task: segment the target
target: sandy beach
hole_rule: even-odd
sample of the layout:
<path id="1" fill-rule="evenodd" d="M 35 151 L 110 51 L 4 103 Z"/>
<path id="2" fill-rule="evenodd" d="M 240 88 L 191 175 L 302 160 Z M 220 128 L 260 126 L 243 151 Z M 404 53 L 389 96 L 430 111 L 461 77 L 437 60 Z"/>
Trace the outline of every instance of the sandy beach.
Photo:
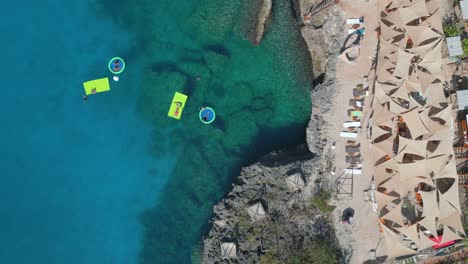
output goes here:
<path id="1" fill-rule="evenodd" d="M 340 178 L 342 191 L 352 193 L 352 195 L 338 195 L 333 203 L 337 208 L 334 213 L 334 222 L 338 238 L 342 247 L 347 248 L 351 247 L 353 251 L 350 263 L 362 263 L 369 259 L 369 251 L 375 249 L 377 256 L 385 256 L 385 249 L 379 230 L 377 213 L 373 211 L 371 202 L 364 200 L 364 191 L 368 189 L 371 183 L 373 172 L 373 158 L 370 151 L 370 141 L 367 126 L 371 100 L 370 96 L 363 96 L 364 102 L 363 115 L 360 119 L 362 128 L 358 129 L 358 136 L 356 141 L 360 146 L 360 151 L 362 159 L 362 175 L 345 175 L 344 170 L 350 166 L 346 161 L 345 147 L 349 139 L 340 137 L 339 132 L 344 130 L 343 123 L 352 119 L 347 112 L 349 100 L 353 98 L 353 89 L 359 84 L 363 84 L 364 88 L 368 87 L 368 81 L 365 75 L 372 79 L 371 67 L 376 54 L 378 40 L 375 30 L 378 26 L 377 0 L 366 1 L 344 0 L 337 6 L 345 13 L 347 18 L 364 18 L 364 24 L 360 27 L 365 27 L 366 33 L 360 42 L 359 55 L 355 61 L 347 62 L 341 59 L 337 60 L 337 91 L 335 101 L 335 113 L 330 116 L 334 121 L 336 131 L 333 135 L 333 139 L 336 143 L 335 152 L 335 158 L 336 170 L 335 179 Z M 341 223 L 341 213 L 349 207 L 355 210 L 354 224 L 349 225 Z M 345 31 L 351 27 L 346 27 L 352 25 L 346 25 Z M 350 185 L 351 177 L 353 178 Z"/>
<path id="2" fill-rule="evenodd" d="M 452 75 L 445 71 L 444 54 L 435 52 L 422 52 L 416 48 L 426 48 L 429 42 L 445 44 L 434 40 L 443 38 L 440 10 L 445 10 L 446 6 L 439 1 L 420 2 L 420 6 L 402 7 L 398 6 L 401 13 L 393 13 L 391 8 L 383 10 L 376 0 L 364 1 L 341 1 L 338 5 L 348 21 L 344 28 L 345 34 L 356 33 L 348 36 L 344 42 L 336 67 L 336 91 L 332 109 L 325 117 L 333 144 L 330 148 L 335 164 L 333 181 L 337 193 L 335 201 L 334 222 L 340 245 L 351 253 L 350 263 L 363 263 L 374 258 L 389 262 L 396 257 L 415 255 L 425 258 L 445 241 L 454 241 L 461 238 L 456 232 L 462 233 L 456 185 L 438 186 L 439 179 L 457 179 L 454 163 L 445 162 L 440 166 L 447 166 L 445 171 L 430 166 L 438 155 L 427 142 L 440 142 L 437 133 L 443 138 L 447 137 L 446 150 L 438 150 L 450 161 L 452 157 L 450 130 L 442 126 L 450 127 L 448 122 L 437 123 L 439 119 L 453 120 L 451 95 L 442 94 L 442 82 Z M 376 146 L 383 140 L 376 131 L 371 144 L 370 125 L 378 132 L 381 125 L 389 128 L 380 135 L 395 133 L 400 141 L 389 141 L 390 148 L 385 155 L 375 154 L 383 150 L 382 144 Z M 384 116 L 374 114 L 374 124 L 368 124 L 373 108 L 382 107 L 395 117 L 384 124 L 376 119 Z M 412 200 L 412 192 L 417 192 L 413 202 L 419 198 L 420 212 L 414 216 L 404 211 L 413 206 L 410 201 L 403 207 L 401 199 Z M 403 18 L 404 31 L 393 28 L 391 32 L 379 22 L 381 12 L 385 13 L 383 17 L 395 25 Z M 342 223 L 342 211 L 354 209 L 354 220 L 352 224 Z M 422 86 L 416 92 L 400 84 L 409 80 L 408 75 L 412 75 L 413 80 Z M 417 152 L 406 148 L 405 142 L 421 145 L 417 159 L 407 153 Z M 432 61 L 431 68 L 418 60 L 409 59 L 404 66 L 404 55 Z M 421 105 L 409 101 L 414 100 L 411 93 L 415 93 L 429 100 Z M 374 174 L 374 164 L 385 158 L 389 162 Z M 379 36 L 384 47 L 379 54 L 379 67 L 375 70 Z M 451 213 L 447 213 L 448 207 L 442 206 L 443 198 L 454 204 Z M 411 9 L 427 11 L 426 17 L 407 12 Z M 435 195 L 434 188 L 439 190 L 440 200 L 431 200 L 430 195 Z M 390 96 L 407 99 L 406 103 L 391 101 Z M 410 31 L 414 27 L 421 31 L 426 28 L 427 35 Z M 394 90 L 383 92 L 382 85 L 391 85 Z M 379 205 L 373 204 L 371 194 L 377 194 Z M 392 122 L 397 119 L 407 127 L 401 128 Z M 375 176 L 377 191 L 370 191 Z M 387 68 L 381 66 L 395 56 Z M 417 42 L 418 36 L 427 40 L 424 45 L 422 41 Z M 408 38 L 401 41 L 396 39 L 396 35 Z M 443 118 L 436 118 L 444 112 L 449 113 Z M 428 90 L 430 86 L 440 84 L 436 89 Z M 423 171 L 414 171 L 419 163 Z M 435 111 L 431 114 L 425 114 L 424 109 Z M 403 246 L 409 239 L 411 248 Z M 417 124 L 421 124 L 421 132 L 416 129 Z M 378 213 L 384 223 L 379 224 Z M 395 186 L 388 185 L 390 181 L 395 181 Z M 396 88 L 401 91 L 401 95 L 396 94 Z M 390 170 L 390 161 L 395 164 Z M 393 54 L 386 49 L 394 49 Z M 379 80 L 374 88 L 375 79 Z M 398 196 L 389 195 L 390 191 Z M 404 175 L 401 181 L 399 175 Z M 385 178 L 388 173 L 391 177 Z M 409 231 L 414 229 L 414 234 Z"/>

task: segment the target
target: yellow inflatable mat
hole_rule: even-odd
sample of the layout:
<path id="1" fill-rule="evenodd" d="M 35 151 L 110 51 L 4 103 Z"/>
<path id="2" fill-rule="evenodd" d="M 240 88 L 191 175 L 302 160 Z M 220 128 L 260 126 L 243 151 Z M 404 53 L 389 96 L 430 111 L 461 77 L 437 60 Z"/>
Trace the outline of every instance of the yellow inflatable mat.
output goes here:
<path id="1" fill-rule="evenodd" d="M 176 91 L 172 100 L 168 114 L 168 116 L 176 119 L 180 119 L 182 114 L 182 112 L 185 106 L 186 101 L 188 97 L 188 96 L 177 92 Z"/>
<path id="2" fill-rule="evenodd" d="M 111 90 L 110 89 L 110 87 L 108 78 L 100 78 L 102 79 L 98 79 L 85 82 L 83 84 L 86 95 L 90 95 L 90 94 L 103 92 Z M 92 91 L 95 90 L 94 92 Z"/>

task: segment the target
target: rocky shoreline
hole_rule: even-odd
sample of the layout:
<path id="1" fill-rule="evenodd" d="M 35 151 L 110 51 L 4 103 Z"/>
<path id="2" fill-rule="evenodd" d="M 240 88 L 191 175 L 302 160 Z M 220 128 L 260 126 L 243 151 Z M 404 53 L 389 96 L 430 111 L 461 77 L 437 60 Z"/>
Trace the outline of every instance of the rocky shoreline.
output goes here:
<path id="1" fill-rule="evenodd" d="M 307 146 L 303 145 L 292 149 L 275 152 L 261 158 L 259 162 L 242 169 L 241 175 L 238 179 L 232 190 L 214 209 L 213 225 L 208 237 L 204 241 L 204 249 L 203 263 L 209 264 L 220 263 L 276 263 L 276 259 L 285 261 L 299 256 L 304 253 L 298 251 L 320 241 L 327 241 L 331 246 L 331 250 L 326 252 L 334 259 L 340 259 L 342 254 L 338 247 L 333 228 L 326 216 L 316 208 L 310 206 L 310 200 L 320 189 L 320 159 L 309 152 Z M 313 183 L 300 190 L 292 191 L 286 182 L 285 177 L 299 174 L 306 183 Z M 222 243 L 234 243 L 236 247 L 236 258 L 223 259 L 221 248 Z M 265 216 L 253 222 L 247 209 L 260 203 L 266 212 Z"/>
<path id="2" fill-rule="evenodd" d="M 204 241 L 203 263 L 210 264 L 220 263 L 301 263 L 301 257 L 314 258 L 328 257 L 328 259 L 317 259 L 318 263 L 346 263 L 351 249 L 340 250 L 328 213 L 320 211 L 311 201 L 325 190 L 329 190 L 335 156 L 331 150 L 332 143 L 327 138 L 333 125 L 326 120 L 334 120 L 326 117 L 333 113 L 336 106 L 334 99 L 336 91 L 336 62 L 344 37 L 343 31 L 344 15 L 338 8 L 333 6 L 310 19 L 302 28 L 301 32 L 312 57 L 313 72 L 316 86 L 311 90 L 312 114 L 306 133 L 307 135 L 306 144 L 295 148 L 272 153 L 262 158 L 256 163 L 243 169 L 237 181 L 227 196 L 214 207 L 214 215 L 210 232 Z M 265 24 L 271 14 L 265 6 L 265 2 L 269 2 L 270 9 L 273 1 L 265 1 L 257 21 L 257 36 L 263 36 Z M 304 14 L 321 1 L 309 0 L 292 0 L 296 14 Z M 228 258 L 222 255 L 221 244 L 235 245 L 236 258 Z M 259 203 L 266 213 L 257 219 L 250 214 L 248 208 L 258 206 Z M 286 179 L 295 176 L 303 180 L 304 186 L 292 186 Z M 292 258 L 300 262 L 291 262 Z M 315 252 L 307 252 L 308 248 Z M 323 251 L 323 256 L 317 253 Z"/>

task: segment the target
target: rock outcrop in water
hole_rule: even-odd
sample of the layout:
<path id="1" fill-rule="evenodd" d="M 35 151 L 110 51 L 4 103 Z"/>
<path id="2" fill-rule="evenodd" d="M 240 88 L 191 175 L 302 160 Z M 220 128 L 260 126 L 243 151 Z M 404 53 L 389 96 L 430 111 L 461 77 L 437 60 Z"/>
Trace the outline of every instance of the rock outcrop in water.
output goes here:
<path id="1" fill-rule="evenodd" d="M 255 39 L 254 44 L 259 44 L 262 38 L 267 26 L 268 20 L 270 19 L 272 10 L 272 1 L 274 0 L 262 0 L 263 3 L 259 12 L 256 28 L 255 33 Z"/>
<path id="2" fill-rule="evenodd" d="M 211 230 L 204 243 L 203 263 L 211 264 L 218 263 L 289 263 L 283 261 L 294 259 L 302 263 L 301 257 L 307 257 L 307 263 L 339 263 L 345 254 L 338 248 L 334 231 L 327 216 L 312 206 L 311 199 L 329 186 L 327 181 L 330 177 L 333 155 L 329 147 L 333 143 L 327 141 L 328 126 L 327 117 L 335 106 L 332 102 L 336 92 L 336 62 L 344 37 L 343 31 L 344 17 L 341 11 L 335 6 L 315 15 L 301 30 L 304 39 L 312 56 L 313 72 L 317 84 L 311 91 L 313 109 L 307 132 L 307 151 L 303 150 L 285 151 L 268 155 L 255 164 L 243 169 L 238 181 L 231 191 L 214 209 L 214 218 Z M 246 209 L 258 203 L 262 204 L 266 211 L 266 217 L 253 223 Z M 305 14 L 314 5 L 318 4 L 320 0 L 293 0 L 296 14 Z M 299 191 L 288 188 L 286 178 L 297 173 L 305 180 L 306 186 Z M 221 244 L 231 242 L 237 246 L 237 258 L 223 259 L 221 255 Z M 320 259 L 327 255 L 329 259 Z"/>

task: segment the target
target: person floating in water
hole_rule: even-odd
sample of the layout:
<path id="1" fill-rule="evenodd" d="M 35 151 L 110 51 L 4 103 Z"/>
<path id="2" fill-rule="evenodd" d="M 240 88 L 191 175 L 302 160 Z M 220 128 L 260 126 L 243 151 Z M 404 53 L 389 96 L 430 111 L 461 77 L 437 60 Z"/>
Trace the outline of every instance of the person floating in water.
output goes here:
<path id="1" fill-rule="evenodd" d="M 117 58 L 115 61 L 114 59 L 114 71 L 118 72 L 119 70 L 120 72 L 120 62 Z"/>
<path id="2" fill-rule="evenodd" d="M 195 79 L 196 81 L 200 81 L 201 78 L 200 75 L 196 75 Z"/>
<path id="3" fill-rule="evenodd" d="M 96 94 L 97 92 L 96 88 L 93 88 L 91 91 L 92 94 Z M 89 97 L 85 94 L 84 96 L 83 94 L 83 100 L 86 102 L 88 98 Z"/>
<path id="4" fill-rule="evenodd" d="M 177 117 L 179 113 L 181 106 L 182 108 L 182 103 L 180 102 L 174 102 L 176 105 L 176 109 L 174 113 L 174 117 L 175 116 Z"/>
<path id="5" fill-rule="evenodd" d="M 205 115 L 202 116 L 202 120 L 205 122 L 208 122 L 209 112 L 208 110 Z M 202 111 L 206 109 L 206 107 L 202 106 L 200 109 L 200 111 Z"/>

